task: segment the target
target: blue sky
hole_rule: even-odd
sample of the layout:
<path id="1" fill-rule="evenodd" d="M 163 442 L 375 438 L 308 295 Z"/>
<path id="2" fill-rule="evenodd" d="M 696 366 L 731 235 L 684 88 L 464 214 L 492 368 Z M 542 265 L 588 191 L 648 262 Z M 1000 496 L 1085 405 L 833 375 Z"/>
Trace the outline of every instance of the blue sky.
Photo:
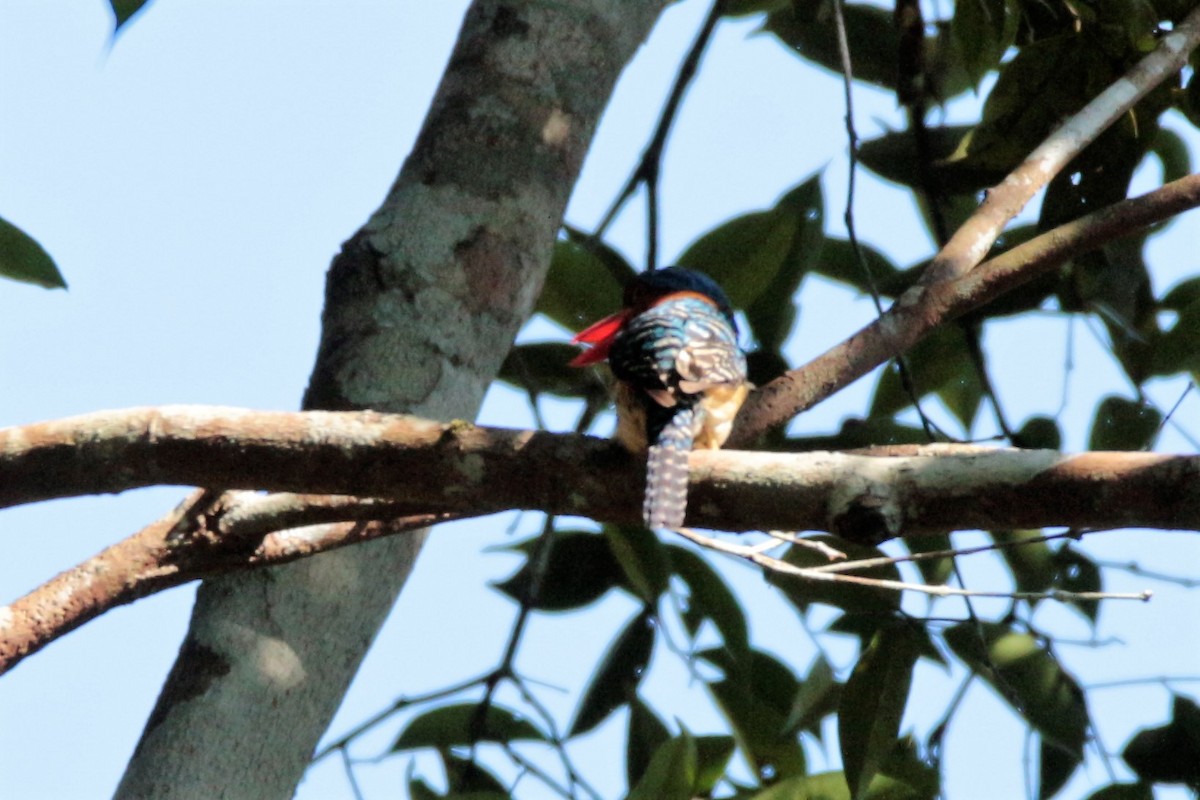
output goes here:
<path id="1" fill-rule="evenodd" d="M 289 409 L 297 407 L 315 351 L 325 270 L 340 245 L 378 204 L 412 143 L 466 7 L 466 2 L 158 2 L 111 43 L 107 3 L 29 4 L 0 1 L 0 214 L 37 237 L 57 260 L 72 288 L 65 293 L 0 282 L 0 426 L 104 409 L 178 402 Z M 825 170 L 828 230 L 839 234 L 846 175 L 840 83 L 803 66 L 770 38 L 753 35 L 754 20 L 723 25 L 682 111 L 664 164 L 662 252 L 669 261 L 701 232 L 734 215 L 763 207 L 817 170 Z M 193 588 L 186 587 L 119 609 L 52 645 L 0 680 L 0 785 L 20 799 L 107 797 L 120 775 L 185 629 Z M 497 660 L 513 609 L 485 586 L 515 569 L 514 558 L 481 551 L 506 540 L 510 526 L 532 533 L 538 521 L 509 515 L 443 529 L 432 538 L 404 595 L 333 724 L 336 734 L 396 699 L 485 671 Z M 1067 446 L 1082 447 L 1096 396 L 1129 389 L 1085 324 L 1074 326 L 1074 369 L 1065 388 L 1061 371 L 1070 339 L 1065 323 L 1048 315 L 988 330 L 1001 397 L 1013 419 L 1057 411 L 1065 390 Z M 180 497 L 179 489 L 157 489 L 20 508 L 0 513 L 0 603 L 17 596 L 157 517 Z M 567 213 L 580 228 L 593 227 L 639 155 L 707 4 L 691 0 L 673 5 L 622 79 Z M 1085 683 L 1129 677 L 1196 674 L 1200 608 L 1196 593 L 1111 572 L 1111 590 L 1155 588 L 1152 604 L 1109 604 L 1098 637 L 1120 635 L 1125 645 L 1063 648 L 1062 656 Z M 1021 797 L 1022 731 L 987 690 L 974 688 L 947 745 L 949 797 Z M 633 605 L 613 597 L 584 616 L 537 618 L 521 666 L 533 677 L 576 690 Z M 862 237 L 904 264 L 928 254 L 930 246 L 903 191 L 866 180 L 856 206 Z M 801 325 L 788 351 L 797 364 L 852 332 L 871 317 L 870 304 L 837 287 L 819 286 L 803 297 Z M 1085 547 L 1099 557 L 1185 574 L 1200 565 L 1200 540 L 1185 534 L 1121 532 L 1092 537 Z M 814 649 L 788 609 L 750 571 L 732 565 L 724 570 L 755 602 L 755 640 L 803 668 Z M 1154 686 L 1090 696 L 1107 747 L 1114 751 L 1138 727 L 1160 723 L 1168 712 L 1168 693 Z M 700 733 L 714 725 L 708 702 L 667 653 L 659 652 L 645 694 Z M 1197 271 L 1194 215 L 1153 244 L 1158 291 Z M 623 724 L 608 724 L 586 742 L 585 773 L 609 795 L 621 788 L 606 766 L 620 753 Z M 866 407 L 873 382 L 865 379 L 803 417 L 797 429 L 823 432 Z M 929 726 L 957 681 L 923 667 L 907 725 Z M 864 89 L 855 95 L 862 137 L 903 125 L 892 97 Z M 350 797 L 341 766 L 331 761 L 312 769 L 298 795 L 304 799 Z M 495 388 L 480 419 L 517 428 L 532 424 L 524 398 Z M 368 797 L 392 796 L 407 762 L 394 758 L 358 771 Z M 636 202 L 612 228 L 611 239 L 637 261 L 643 224 Z M 1045 607 L 1038 623 L 1083 640 L 1090 634 L 1072 611 Z M 967 561 L 968 580 L 994 585 L 998 574 L 983 561 Z M 1178 380 L 1150 387 L 1154 398 L 1168 408 L 1183 388 Z M 574 697 L 550 690 L 545 701 L 567 720 Z M 387 746 L 394 724 L 355 751 L 365 757 Z M 561 336 L 551 325 L 534 322 L 525 338 Z M 852 649 L 830 641 L 840 667 L 854 663 Z M 1185 426 L 1200 404 L 1193 392 L 1179 413 Z M 946 112 L 950 120 L 969 119 L 970 99 Z M 1168 432 L 1162 449 L 1187 450 L 1188 443 Z M 564 408 L 546 408 L 551 423 L 569 425 Z M 1103 783 L 1104 771 L 1093 758 L 1086 777 Z M 1143 191 L 1158 179 L 1151 168 L 1137 178 Z M 1084 795 L 1079 779 L 1065 797 Z"/>

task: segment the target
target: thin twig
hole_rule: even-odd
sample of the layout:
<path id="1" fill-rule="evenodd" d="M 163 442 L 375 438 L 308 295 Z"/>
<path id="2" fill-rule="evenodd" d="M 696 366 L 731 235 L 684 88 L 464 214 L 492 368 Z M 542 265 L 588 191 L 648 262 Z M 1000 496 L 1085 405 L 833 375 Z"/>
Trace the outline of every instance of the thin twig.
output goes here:
<path id="1" fill-rule="evenodd" d="M 958 548 L 935 551 L 926 551 L 898 556 L 870 558 L 812 567 L 811 570 L 829 573 L 865 569 L 873 567 L 968 555 L 1019 547 L 1038 542 L 1046 542 L 1062 539 L 1070 539 L 1075 540 L 1079 538 L 1075 531 L 1046 535 L 1008 542 L 999 542 L 967 548 Z"/>
<path id="2" fill-rule="evenodd" d="M 1169 689 L 1172 683 L 1200 683 L 1200 676 L 1159 676 L 1157 677 L 1145 677 L 1122 679 L 1088 684 L 1083 688 L 1087 691 L 1114 689 L 1157 684 Z"/>
<path id="3" fill-rule="evenodd" d="M 858 163 L 857 151 L 859 141 L 854 120 L 852 83 L 853 79 L 852 64 L 844 17 L 844 0 L 836 0 L 833 6 L 836 36 L 841 68 L 845 109 L 844 120 L 848 143 L 848 178 L 846 203 L 843 217 L 849 241 L 857 263 L 864 277 L 878 317 L 883 315 L 884 309 L 876 278 L 864 254 L 857 235 L 853 208 L 855 195 Z M 895 359 L 897 373 L 903 389 L 915 410 L 928 439 L 935 442 L 937 427 L 923 410 L 918 392 L 903 354 L 898 354 Z"/>
<path id="4" fill-rule="evenodd" d="M 847 554 L 832 547 L 823 541 L 805 538 L 790 532 L 775 530 L 765 532 L 771 537 L 781 542 L 795 545 L 816 551 L 831 561 L 841 561 L 847 559 Z"/>
<path id="5" fill-rule="evenodd" d="M 1154 593 L 1149 590 L 1133 593 L 1095 592 L 1072 592 L 1054 589 L 1041 592 L 1018 592 L 975 590 L 945 586 L 934 586 L 821 571 L 817 568 L 799 567 L 756 551 L 753 547 L 728 543 L 687 528 L 676 528 L 674 532 L 704 547 L 735 556 L 780 573 L 793 575 L 805 579 L 815 581 L 850 583 L 884 590 L 911 591 L 938 597 L 996 597 L 1032 601 L 1048 599 L 1064 602 L 1087 600 L 1118 599 L 1148 601 Z"/>
<path id="6" fill-rule="evenodd" d="M 347 748 L 341 748 L 340 751 L 345 773 L 352 793 L 356 800 L 366 800 L 354 774 L 354 765 Z"/>
<path id="7" fill-rule="evenodd" d="M 509 742 L 500 742 L 507 756 L 522 769 L 529 774 L 537 778 L 553 791 L 564 798 L 574 798 L 573 793 L 567 788 L 562 786 L 538 766 L 515 750 Z M 592 796 L 599 798 L 598 794 Z"/>
<path id="8" fill-rule="evenodd" d="M 400 711 L 412 706 L 447 698 L 483 684 L 487 676 L 483 675 L 442 689 L 408 698 L 401 698 L 392 703 L 390 707 L 375 714 L 320 750 L 313 757 L 310 763 L 316 763 L 334 752 L 346 748 L 352 741 L 368 732 Z"/>
<path id="9" fill-rule="evenodd" d="M 646 183 L 648 189 L 656 195 L 662 156 L 667 138 L 687 89 L 694 78 L 704 51 L 721 16 L 723 0 L 715 0 L 696 38 L 683 61 L 653 134 L 632 174 L 592 234 L 594 238 L 601 238 L 616 215 L 642 182 Z M 657 202 L 651 216 L 653 223 L 648 242 L 648 269 L 653 269 L 656 256 L 657 222 Z"/>
<path id="10" fill-rule="evenodd" d="M 1153 438 L 1157 438 L 1161 434 L 1163 429 L 1167 424 L 1172 422 L 1176 414 L 1184 401 L 1190 393 L 1195 387 L 1194 381 L 1189 380 L 1183 391 L 1172 406 L 1163 417 Z"/>
<path id="11" fill-rule="evenodd" d="M 1147 569 L 1135 562 L 1121 562 L 1093 560 L 1097 567 L 1122 571 L 1139 577 L 1180 586 L 1186 588 L 1195 588 L 1200 587 L 1200 579 L 1172 575 Z"/>

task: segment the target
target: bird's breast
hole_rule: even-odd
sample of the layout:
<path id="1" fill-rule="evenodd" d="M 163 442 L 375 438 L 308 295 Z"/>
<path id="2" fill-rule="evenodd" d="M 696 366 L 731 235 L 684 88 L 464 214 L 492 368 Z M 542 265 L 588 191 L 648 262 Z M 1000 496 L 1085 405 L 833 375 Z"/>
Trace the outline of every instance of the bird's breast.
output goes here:
<path id="1" fill-rule="evenodd" d="M 699 406 L 705 412 L 699 415 L 699 428 L 695 437 L 695 448 L 719 449 L 729 437 L 735 418 L 749 391 L 749 383 L 743 381 L 735 384 L 720 384 L 708 388 L 700 399 Z"/>

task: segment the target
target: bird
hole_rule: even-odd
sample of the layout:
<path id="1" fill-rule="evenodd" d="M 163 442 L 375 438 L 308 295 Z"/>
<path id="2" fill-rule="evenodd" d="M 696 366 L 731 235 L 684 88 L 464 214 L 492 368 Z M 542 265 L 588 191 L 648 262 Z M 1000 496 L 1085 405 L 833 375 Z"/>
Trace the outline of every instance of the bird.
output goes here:
<path id="1" fill-rule="evenodd" d="M 687 507 L 688 455 L 693 448 L 719 449 L 728 438 L 737 412 L 749 393 L 746 358 L 738 343 L 738 329 L 729 298 L 717 282 L 704 273 L 680 267 L 666 267 L 640 273 L 625 286 L 622 309 L 579 332 L 572 343 L 591 345 L 571 361 L 570 366 L 585 367 L 607 361 L 616 380 L 615 398 L 618 420 L 615 439 L 633 454 L 646 453 L 647 471 L 642 517 L 650 529 L 682 527 Z"/>

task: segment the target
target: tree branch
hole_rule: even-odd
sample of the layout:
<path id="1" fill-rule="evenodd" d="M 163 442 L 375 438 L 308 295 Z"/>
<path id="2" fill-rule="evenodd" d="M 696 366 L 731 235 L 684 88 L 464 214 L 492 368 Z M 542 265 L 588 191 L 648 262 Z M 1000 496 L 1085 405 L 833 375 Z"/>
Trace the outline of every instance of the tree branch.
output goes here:
<path id="1" fill-rule="evenodd" d="M 0 495 L 3 505 L 162 483 L 286 489 L 310 487 L 343 495 L 355 490 L 391 500 L 320 496 L 225 493 L 214 506 L 214 491 L 197 492 L 168 516 L 48 582 L 0 612 L 0 673 L 52 640 L 117 605 L 202 577 L 278 563 L 455 518 L 517 508 L 590 516 L 600 521 L 636 522 L 643 467 L 612 442 L 576 435 L 494 429 L 369 412 L 266 412 L 198 407 L 166 407 L 99 413 L 0 431 Z M 859 542 L 963 529 L 1005 527 L 1141 527 L 1200 530 L 1200 500 L 1190 491 L 1200 473 L 1200 457 L 1144 453 L 1090 453 L 1079 455 L 944 445 L 881 451 L 883 455 L 814 452 L 799 454 L 705 451 L 691 454 L 691 522 L 725 530 L 770 529 L 829 530 Z"/>
<path id="2" fill-rule="evenodd" d="M 1080 218 L 1038 236 L 986 262 L 960 277 L 932 285 L 918 284 L 907 291 L 882 316 L 804 366 L 788 372 L 751 394 L 740 414 L 730 445 L 746 445 L 771 427 L 784 423 L 917 343 L 939 325 L 956 318 L 1045 273 L 1080 254 L 1200 206 L 1200 175 L 1189 175 L 1139 197 L 1126 200 Z"/>
<path id="3" fill-rule="evenodd" d="M 267 412 L 197 406 L 167 406 L 103 412 L 0 430 L 0 507 L 57 498 L 167 484 L 378 497 L 398 501 L 372 510 L 355 509 L 342 519 L 430 513 L 474 516 L 516 509 L 585 516 L 607 522 L 637 521 L 643 465 L 614 443 L 589 436 L 480 427 L 462 421 L 446 423 L 374 412 Z M 831 530 L 857 541 L 877 542 L 898 536 L 992 527 L 1117 527 L 1133 525 L 1168 529 L 1200 529 L 1200 498 L 1192 498 L 1187 481 L 1200 471 L 1200 457 L 1134 452 L 1063 454 L 1056 452 L 945 446 L 900 451 L 907 455 L 741 452 L 728 450 L 691 453 L 690 523 L 725 530 Z M 335 500 L 320 506 L 286 499 L 278 501 L 285 524 L 340 514 Z M 248 530 L 258 533 L 267 525 L 262 516 L 241 512 Z"/>
<path id="4" fill-rule="evenodd" d="M 552 3 L 474 0 L 466 10 L 456 43 L 417 138 L 382 202 L 336 256 L 328 273 L 319 347 L 303 404 L 308 409 L 386 409 L 451 419 L 473 417 L 545 281 L 557 229 L 601 115 L 619 75 L 657 20 L 666 0 L 630 3 L 613 0 L 564 0 Z M 315 748 L 414 563 L 423 535 L 414 532 L 273 569 L 217 577 L 199 587 L 189 631 L 115 796 L 123 800 L 163 797 L 200 800 L 242 791 L 260 798 L 291 798 Z M 394 139 L 397 162 L 411 144 L 409 135 L 380 127 L 376 134 Z M 346 453 L 325 452 L 334 463 L 346 461 Z M 387 105 L 396 94 L 385 92 L 378 102 Z"/>
<path id="5" fill-rule="evenodd" d="M 1139 100 L 1186 64 L 1190 52 L 1200 44 L 1200 7 L 1196 7 L 1172 32 L 1162 37 L 1157 48 L 1065 122 L 1028 156 L 1002 183 L 990 190 L 977 212 L 958 229 L 929 266 L 921 280 L 927 286 L 961 277 L 981 262 L 1005 226 L 1058 172 L 1114 122 L 1129 111 Z"/>
<path id="6" fill-rule="evenodd" d="M 789 371 L 752 395 L 739 419 L 730 444 L 748 444 L 768 429 L 783 423 L 912 346 L 936 326 L 982 304 L 1072 256 L 1200 204 L 1194 175 L 1137 199 L 1122 202 L 1053 230 L 977 268 L 1009 220 L 1078 153 L 1153 88 L 1183 67 L 1190 52 L 1200 43 L 1200 11 L 1199 7 L 1160 41 L 1158 48 L 1067 121 L 1026 158 L 1001 184 L 989 191 L 984 202 L 933 259 L 918 284 L 879 319 L 802 368 Z M 1023 267 L 1009 259 L 1004 269 L 1014 272 L 1003 287 L 996 286 L 994 293 L 972 294 L 982 288 L 959 282 L 1018 251 L 1029 254 L 1041 246 L 1059 253 L 1058 260 Z M 1190 194 L 1190 199 L 1180 206 L 1166 200 L 1159 216 L 1149 213 L 1144 221 L 1134 223 L 1139 212 L 1127 208 L 1131 202 L 1158 208 L 1160 191 L 1175 198 Z M 1107 213 L 1116 208 L 1124 209 L 1118 216 L 1128 215 L 1128 227 L 1104 235 L 1090 229 L 1088 223 L 1102 217 L 1101 229 L 1113 224 Z M 951 307 L 966 302 L 961 308 L 936 308 L 947 301 Z M 921 292 L 936 289 L 936 297 Z"/>
<path id="7" fill-rule="evenodd" d="M 169 514 L 73 568 L 62 573 L 0 611 L 0 675 L 51 642 L 108 611 L 163 590 L 222 573 L 281 564 L 337 548 L 421 528 L 458 517 L 451 514 L 405 514 L 409 504 L 371 499 L 283 494 L 228 493 L 213 506 L 213 492 L 201 490 L 194 493 Z"/>

